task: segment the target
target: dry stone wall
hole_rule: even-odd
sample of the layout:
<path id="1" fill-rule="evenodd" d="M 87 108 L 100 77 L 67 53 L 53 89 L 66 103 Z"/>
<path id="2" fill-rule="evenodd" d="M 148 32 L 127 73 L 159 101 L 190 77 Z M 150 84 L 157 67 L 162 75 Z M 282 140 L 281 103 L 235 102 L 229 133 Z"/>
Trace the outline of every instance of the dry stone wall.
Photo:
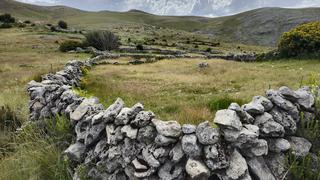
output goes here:
<path id="1" fill-rule="evenodd" d="M 28 85 L 28 92 L 30 96 L 30 121 L 39 121 L 62 113 L 67 116 L 74 128 L 75 142 L 63 152 L 75 165 L 85 165 L 88 169 L 88 178 L 93 179 L 120 180 L 153 179 L 171 180 L 198 179 L 245 180 L 255 179 L 262 180 L 282 179 L 287 170 L 285 166 L 285 153 L 291 150 L 297 157 L 303 157 L 307 155 L 312 145 L 306 139 L 294 136 L 297 129 L 297 124 L 300 120 L 300 113 L 303 112 L 310 117 L 313 116 L 315 99 L 307 86 L 296 91 L 283 87 L 278 90 L 268 90 L 265 97 L 256 95 L 250 103 L 241 106 L 233 102 L 228 109 L 218 111 L 212 120 L 217 126 L 212 126 L 210 122 L 203 122 L 197 126 L 188 124 L 181 125 L 175 121 L 164 121 L 157 119 L 153 112 L 145 110 L 143 105 L 138 103 L 131 107 L 126 107 L 125 103 L 119 97 L 109 108 L 104 108 L 97 98 L 85 98 L 77 96 L 71 88 L 79 86 L 82 74 L 81 68 L 95 64 L 101 58 L 97 57 L 84 62 L 76 61 L 69 61 L 62 70 L 54 74 L 48 74 L 44 76 L 42 82 L 31 81 Z M 80 179 L 79 175 L 75 172 L 74 179 Z"/>

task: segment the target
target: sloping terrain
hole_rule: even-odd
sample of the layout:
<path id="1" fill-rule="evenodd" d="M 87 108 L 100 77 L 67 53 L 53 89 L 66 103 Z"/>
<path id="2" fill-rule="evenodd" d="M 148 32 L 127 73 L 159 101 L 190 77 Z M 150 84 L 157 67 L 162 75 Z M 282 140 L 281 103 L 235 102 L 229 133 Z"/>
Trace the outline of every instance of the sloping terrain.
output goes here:
<path id="1" fill-rule="evenodd" d="M 106 11 L 94 12 L 88 12 L 62 6 L 46 7 L 30 5 L 8 0 L 0 0 L 0 13 L 8 12 L 21 19 L 42 20 L 44 21 L 55 22 L 60 19 L 66 20 L 73 26 L 89 29 L 107 28 L 113 25 L 126 24 L 145 24 L 194 32 L 210 34 L 221 40 L 258 45 L 274 46 L 282 33 L 301 23 L 320 20 L 320 8 L 291 9 L 275 8 L 266 8 L 258 9 L 227 17 L 211 18 L 187 16 L 158 16 L 139 11 L 117 12 Z"/>

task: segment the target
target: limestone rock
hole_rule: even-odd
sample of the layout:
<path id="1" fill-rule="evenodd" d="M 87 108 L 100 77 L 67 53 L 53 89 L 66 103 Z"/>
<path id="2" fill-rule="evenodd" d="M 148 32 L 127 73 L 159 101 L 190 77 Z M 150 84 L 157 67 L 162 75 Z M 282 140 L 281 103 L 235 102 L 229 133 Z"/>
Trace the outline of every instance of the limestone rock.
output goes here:
<path id="1" fill-rule="evenodd" d="M 209 175 L 210 177 L 210 172 L 206 165 L 199 161 L 192 159 L 188 159 L 187 163 L 186 164 L 186 171 L 191 178 L 192 179 L 196 180 L 197 179 L 201 180 L 202 179 L 208 179 Z"/>
<path id="2" fill-rule="evenodd" d="M 247 161 L 247 162 L 250 169 L 250 172 L 254 175 L 255 179 L 260 180 L 276 180 L 274 176 L 271 172 L 269 168 L 266 164 L 263 157 L 255 157 Z"/>
<path id="3" fill-rule="evenodd" d="M 171 137 L 176 137 L 176 138 L 180 136 L 182 132 L 181 127 L 181 126 L 178 122 L 174 121 L 162 121 L 157 119 L 153 119 L 152 122 L 155 126 L 157 130 L 157 132 L 164 136 Z"/>
<path id="4" fill-rule="evenodd" d="M 231 155 L 230 158 L 230 164 L 226 171 L 226 175 L 228 178 L 229 179 L 236 180 L 245 175 L 246 174 L 248 170 L 248 166 L 245 159 L 242 156 L 237 150 L 234 150 Z"/>
<path id="5" fill-rule="evenodd" d="M 296 156 L 300 158 L 303 158 L 308 155 L 310 150 L 312 146 L 312 145 L 309 141 L 304 138 L 298 137 L 289 137 L 288 140 L 289 141 L 291 145 L 292 153 Z"/>
<path id="6" fill-rule="evenodd" d="M 114 122 L 114 121 L 116 117 L 120 112 L 124 106 L 124 103 L 122 99 L 120 98 L 119 98 L 110 106 L 109 106 L 107 110 L 105 110 L 103 117 L 104 122 L 109 123 Z"/>
<path id="7" fill-rule="evenodd" d="M 288 151 L 291 147 L 290 143 L 286 139 L 280 138 L 275 138 L 277 139 L 271 138 L 267 140 L 268 144 L 269 151 L 276 153 L 280 153 Z"/>
<path id="8" fill-rule="evenodd" d="M 182 132 L 185 134 L 191 134 L 196 132 L 196 128 L 198 128 L 194 125 L 188 124 L 184 124 L 182 127 Z"/>
<path id="9" fill-rule="evenodd" d="M 138 130 L 139 129 L 135 129 L 130 126 L 131 125 L 125 125 L 127 126 L 123 126 L 121 129 L 121 133 L 122 133 L 127 137 L 131 139 L 135 139 L 137 138 Z"/>
<path id="10" fill-rule="evenodd" d="M 68 158 L 72 160 L 72 161 L 79 162 L 79 163 L 84 159 L 84 155 L 86 150 L 86 146 L 82 143 L 78 142 L 77 143 L 70 145 L 64 152 L 64 154 L 66 154 Z"/>
<path id="11" fill-rule="evenodd" d="M 202 153 L 202 148 L 199 143 L 198 144 L 197 138 L 195 134 L 191 134 L 189 135 L 185 135 L 183 136 L 181 141 L 182 145 L 182 150 L 183 148 L 184 153 L 190 157 L 194 158 L 195 157 L 199 157 Z"/>
<path id="12" fill-rule="evenodd" d="M 219 140 L 219 128 L 215 128 L 211 127 L 208 121 L 207 121 L 198 125 L 197 129 L 196 130 L 196 135 L 200 143 L 204 145 L 212 145 L 218 142 Z"/>
<path id="13" fill-rule="evenodd" d="M 216 114 L 214 119 L 214 123 L 221 125 L 225 127 L 233 129 L 238 130 L 240 131 L 242 128 L 242 124 L 239 117 L 235 111 L 231 110 L 218 110 Z"/>
<path id="14" fill-rule="evenodd" d="M 139 128 L 147 126 L 155 116 L 153 112 L 149 111 L 140 111 L 135 118 L 131 123 L 131 124 L 133 127 L 137 127 Z"/>

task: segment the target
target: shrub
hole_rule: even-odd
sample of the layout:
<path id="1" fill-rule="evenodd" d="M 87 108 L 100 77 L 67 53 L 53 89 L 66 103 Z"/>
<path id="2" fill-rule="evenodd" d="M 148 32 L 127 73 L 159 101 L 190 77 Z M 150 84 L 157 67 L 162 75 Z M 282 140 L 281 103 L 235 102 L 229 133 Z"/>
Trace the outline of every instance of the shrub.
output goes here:
<path id="1" fill-rule="evenodd" d="M 240 106 L 244 104 L 245 103 L 244 100 L 240 99 L 237 99 L 231 98 L 228 96 L 223 96 L 225 97 L 216 98 L 212 100 L 208 103 L 208 108 L 213 112 L 218 111 L 216 110 L 227 109 L 231 103 L 238 103 Z"/>
<path id="2" fill-rule="evenodd" d="M 11 24 L 7 23 L 2 23 L 4 24 L 0 24 L 0 28 L 11 28 L 13 26 Z"/>
<path id="3" fill-rule="evenodd" d="M 95 47 L 95 48 L 103 51 L 108 50 L 113 50 L 118 49 L 120 44 L 119 42 L 119 38 L 113 33 L 109 31 L 93 31 L 85 35 L 86 37 L 85 44 L 89 45 L 87 46 L 91 46 Z"/>
<path id="4" fill-rule="evenodd" d="M 315 53 L 320 51 L 320 22 L 312 22 L 304 24 L 298 26 L 290 31 L 283 34 L 278 45 L 278 49 L 280 53 L 281 56 L 286 57 L 293 57 L 306 54 L 310 54 Z"/>
<path id="5" fill-rule="evenodd" d="M 31 24 L 31 21 L 29 20 L 25 20 L 24 23 L 27 24 Z"/>
<path id="6" fill-rule="evenodd" d="M 0 22 L 7 23 L 15 23 L 15 18 L 11 16 L 12 15 L 5 13 L 7 14 L 0 15 Z"/>
<path id="7" fill-rule="evenodd" d="M 68 27 L 67 23 L 64 21 L 60 20 L 58 23 L 58 26 L 63 29 L 67 29 Z"/>
<path id="8" fill-rule="evenodd" d="M 145 49 L 144 48 L 143 45 L 139 44 L 136 46 L 136 49 L 141 51 Z"/>
<path id="9" fill-rule="evenodd" d="M 62 43 L 61 44 L 59 48 L 60 51 L 63 52 L 67 52 L 73 50 L 74 50 L 78 47 L 83 47 L 83 44 L 80 42 L 76 41 L 72 41 L 68 40 L 69 41 L 66 41 Z"/>
<path id="10" fill-rule="evenodd" d="M 210 53 L 212 50 L 210 47 L 206 49 L 206 52 Z"/>

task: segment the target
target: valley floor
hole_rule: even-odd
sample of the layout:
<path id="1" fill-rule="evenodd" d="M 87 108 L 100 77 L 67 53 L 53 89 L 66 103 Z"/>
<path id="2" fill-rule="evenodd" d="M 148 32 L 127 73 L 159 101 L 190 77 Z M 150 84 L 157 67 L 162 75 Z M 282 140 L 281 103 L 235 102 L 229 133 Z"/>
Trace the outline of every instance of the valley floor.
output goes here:
<path id="1" fill-rule="evenodd" d="M 222 106 L 229 105 L 230 101 L 235 101 L 241 104 L 249 102 L 254 95 L 264 95 L 265 90 L 272 88 L 276 89 L 282 86 L 287 86 L 294 89 L 314 83 L 319 80 L 319 71 L 320 65 L 319 61 L 313 60 L 287 60 L 264 62 L 247 63 L 221 60 L 183 59 L 165 60 L 150 64 L 150 63 L 139 65 L 99 65 L 93 68 L 83 81 L 83 85 L 87 94 L 99 97 L 102 102 L 107 106 L 113 103 L 117 97 L 122 97 L 129 107 L 138 102 L 142 103 L 149 109 L 155 112 L 161 119 L 168 120 L 177 120 L 181 123 L 193 123 L 197 124 L 205 120 L 211 120 L 216 110 L 223 108 L 228 108 Z M 209 63 L 209 68 L 200 69 L 197 64 L 205 61 Z"/>

